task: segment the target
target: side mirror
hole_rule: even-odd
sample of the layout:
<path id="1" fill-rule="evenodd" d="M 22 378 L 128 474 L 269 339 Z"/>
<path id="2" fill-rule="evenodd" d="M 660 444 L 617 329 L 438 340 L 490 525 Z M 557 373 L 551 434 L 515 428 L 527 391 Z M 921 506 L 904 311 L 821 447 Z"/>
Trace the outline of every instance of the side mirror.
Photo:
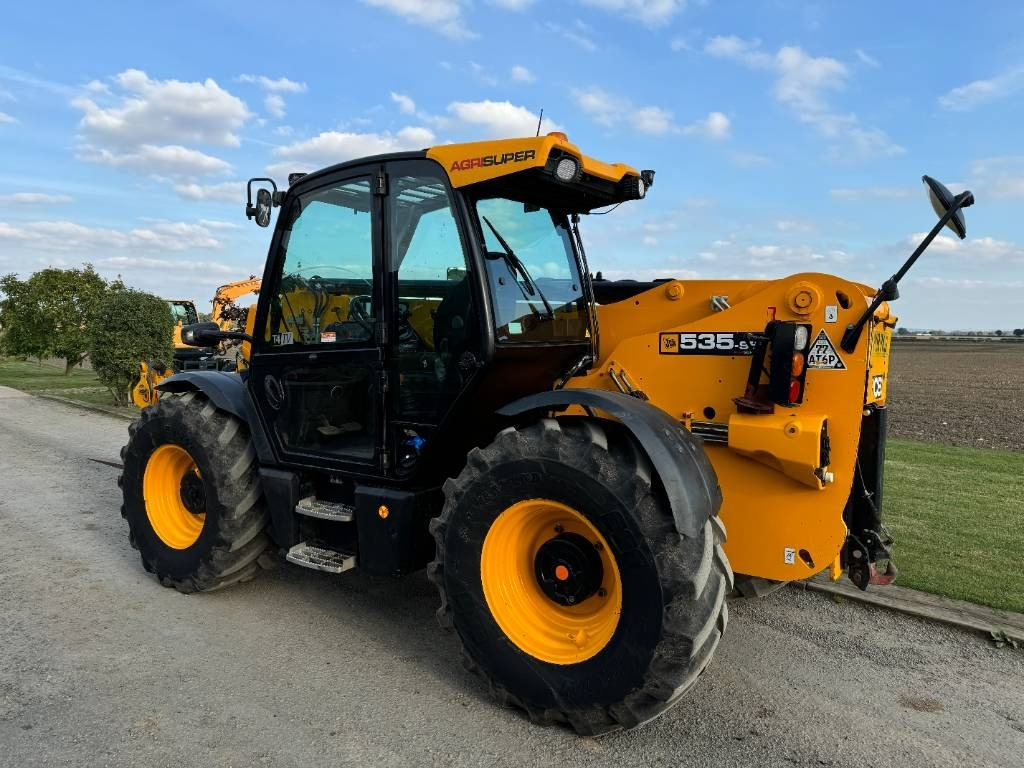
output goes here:
<path id="1" fill-rule="evenodd" d="M 270 222 L 272 203 L 271 193 L 266 188 L 261 188 L 257 191 L 256 202 L 256 208 L 255 219 L 258 226 L 263 227 L 267 227 Z"/>
<path id="2" fill-rule="evenodd" d="M 925 175 L 921 178 L 928 188 L 930 202 L 934 211 L 940 219 L 946 216 L 952 209 L 956 209 L 945 224 L 962 239 L 966 238 L 966 227 L 962 208 L 972 205 L 974 201 L 973 195 L 968 191 L 959 196 L 955 196 L 941 183 L 929 176 Z M 959 199 L 965 195 L 966 199 Z"/>
<path id="3" fill-rule="evenodd" d="M 190 346 L 201 347 L 207 347 L 216 346 L 223 338 L 220 328 L 216 322 L 205 322 L 187 325 L 182 328 L 181 337 L 182 342 Z"/>
<path id="4" fill-rule="evenodd" d="M 266 227 L 270 224 L 271 212 L 274 205 L 277 188 L 272 179 L 266 178 L 253 178 L 248 181 L 247 188 L 247 195 L 246 216 L 250 219 L 255 218 L 257 224 L 261 227 Z M 256 194 L 256 204 L 252 205 L 252 190 L 254 182 L 268 182 L 273 188 L 273 194 L 267 188 L 258 188 Z"/>

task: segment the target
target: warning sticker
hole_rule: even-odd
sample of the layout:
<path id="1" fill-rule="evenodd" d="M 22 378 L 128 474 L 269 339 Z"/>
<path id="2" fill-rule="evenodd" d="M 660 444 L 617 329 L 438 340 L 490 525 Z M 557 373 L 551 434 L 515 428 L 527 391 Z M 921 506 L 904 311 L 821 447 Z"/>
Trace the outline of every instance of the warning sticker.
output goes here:
<path id="1" fill-rule="evenodd" d="M 837 370 L 846 370 L 845 365 L 834 346 L 823 329 L 819 333 L 811 345 L 807 357 L 807 367 L 814 369 Z"/>

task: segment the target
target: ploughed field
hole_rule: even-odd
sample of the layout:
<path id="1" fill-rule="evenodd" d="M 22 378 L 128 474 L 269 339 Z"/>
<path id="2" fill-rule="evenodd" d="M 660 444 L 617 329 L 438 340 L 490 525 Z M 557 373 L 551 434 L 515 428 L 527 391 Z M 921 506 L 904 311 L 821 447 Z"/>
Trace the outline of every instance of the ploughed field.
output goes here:
<path id="1" fill-rule="evenodd" d="M 888 389 L 889 433 L 892 438 L 1024 452 L 1024 343 L 1009 341 L 900 340 L 893 338 Z"/>

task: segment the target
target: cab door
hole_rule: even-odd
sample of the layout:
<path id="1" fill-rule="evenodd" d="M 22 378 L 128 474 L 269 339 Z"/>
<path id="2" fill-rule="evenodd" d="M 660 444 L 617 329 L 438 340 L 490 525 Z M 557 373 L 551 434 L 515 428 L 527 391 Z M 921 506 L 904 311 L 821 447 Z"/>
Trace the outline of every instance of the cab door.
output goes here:
<path id="1" fill-rule="evenodd" d="M 290 197 L 283 208 L 271 252 L 277 256 L 264 284 L 259 321 L 254 334 L 259 353 L 253 355 L 249 385 L 277 454 L 287 463 L 332 467 L 371 476 L 382 474 L 387 461 L 384 448 L 386 379 L 385 350 L 378 343 L 378 318 L 382 317 L 381 198 L 376 193 L 379 168 L 366 168 L 323 178 L 323 183 Z"/>

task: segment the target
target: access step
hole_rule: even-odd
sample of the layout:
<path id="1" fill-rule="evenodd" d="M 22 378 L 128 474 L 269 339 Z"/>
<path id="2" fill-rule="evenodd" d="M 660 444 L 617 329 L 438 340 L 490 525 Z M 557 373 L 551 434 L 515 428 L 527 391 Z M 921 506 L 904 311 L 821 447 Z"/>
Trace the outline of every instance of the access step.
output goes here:
<path id="1" fill-rule="evenodd" d="M 356 555 L 338 551 L 306 542 L 302 542 L 290 548 L 286 556 L 286 560 L 295 564 L 312 569 L 332 573 L 341 573 L 356 567 L 357 563 Z"/>
<path id="2" fill-rule="evenodd" d="M 296 514 L 339 522 L 351 522 L 354 514 L 354 508 L 345 504 L 320 500 L 313 495 L 299 500 L 295 509 Z"/>

